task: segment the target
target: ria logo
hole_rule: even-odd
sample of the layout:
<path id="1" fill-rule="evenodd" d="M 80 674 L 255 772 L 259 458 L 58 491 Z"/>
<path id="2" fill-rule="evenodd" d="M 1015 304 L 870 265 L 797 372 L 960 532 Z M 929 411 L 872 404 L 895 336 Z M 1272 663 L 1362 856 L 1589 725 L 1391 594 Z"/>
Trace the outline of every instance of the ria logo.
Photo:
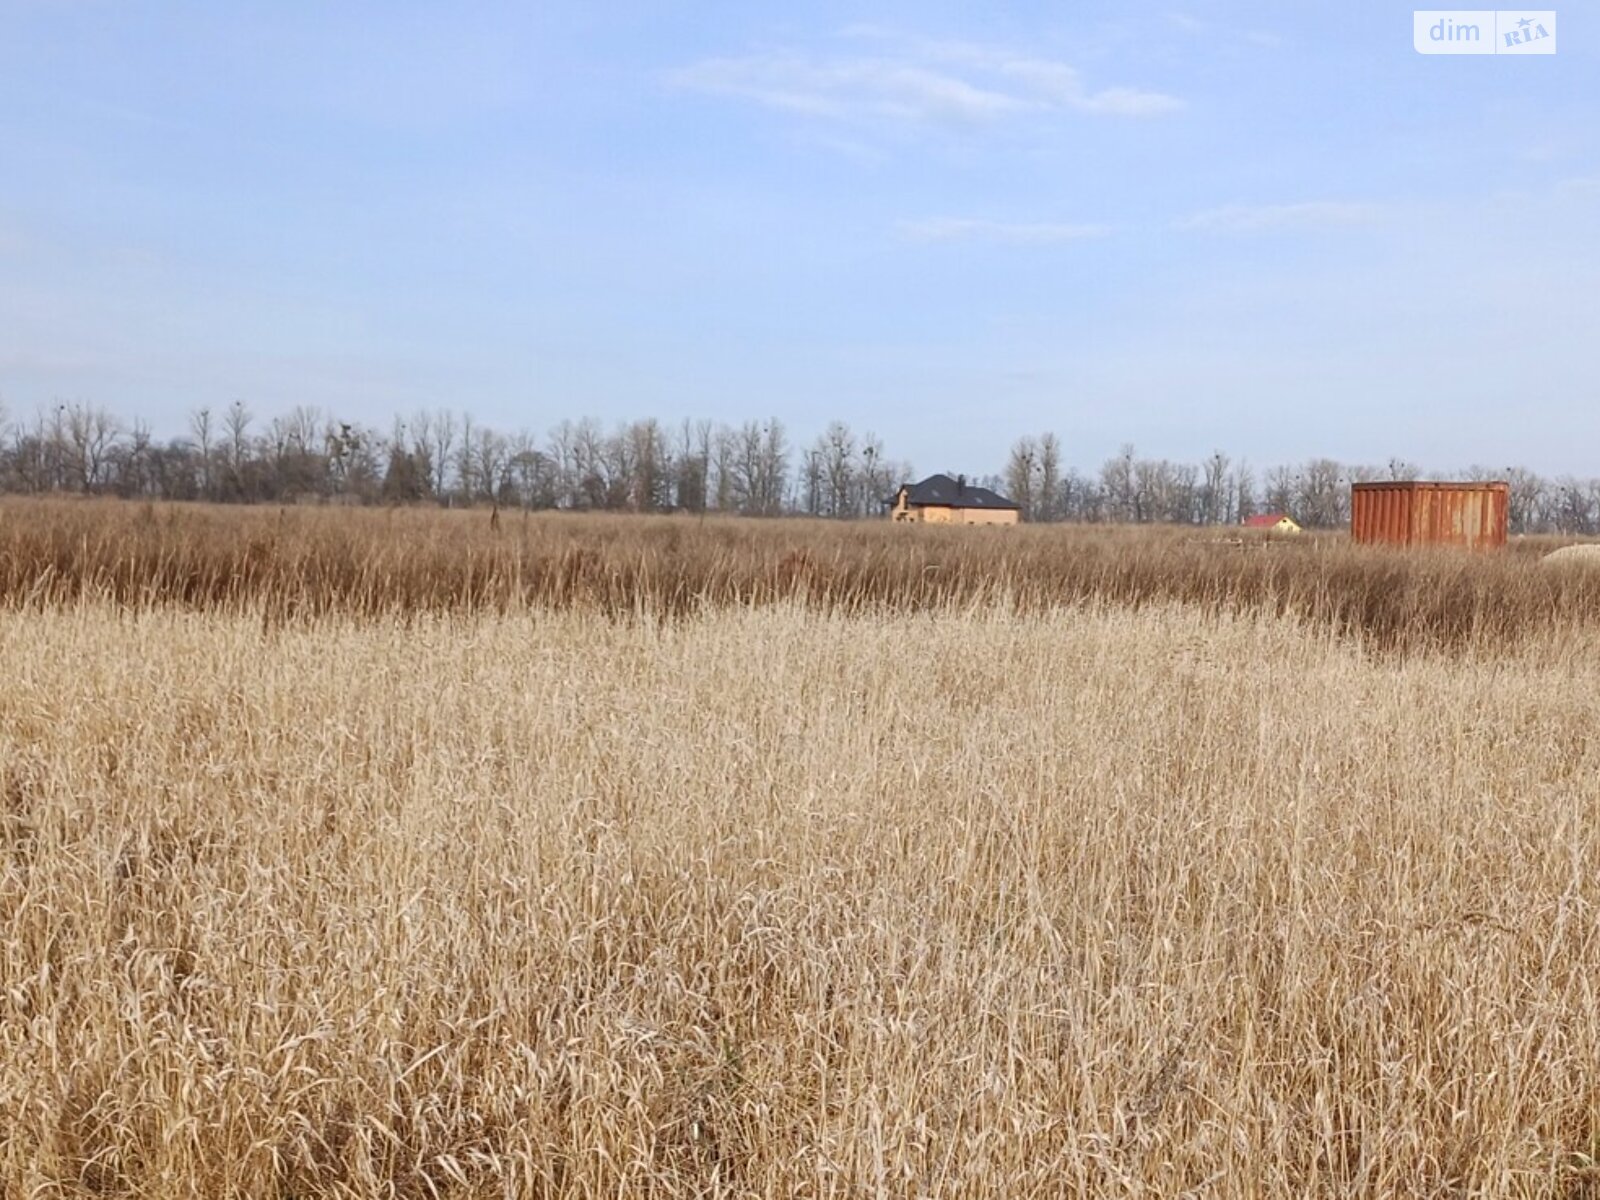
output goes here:
<path id="1" fill-rule="evenodd" d="M 1534 41 L 1550 40 L 1552 52 L 1554 48 L 1554 38 L 1545 25 L 1534 18 L 1524 15 L 1516 23 L 1516 27 L 1501 34 L 1504 46 L 1509 48 L 1530 46 Z M 1554 25 L 1553 14 L 1550 14 L 1551 18 L 1550 25 Z"/>
<path id="2" fill-rule="evenodd" d="M 1554 54 L 1556 50 L 1556 12 L 1551 10 L 1416 10 L 1414 14 L 1414 48 L 1422 54 Z"/>

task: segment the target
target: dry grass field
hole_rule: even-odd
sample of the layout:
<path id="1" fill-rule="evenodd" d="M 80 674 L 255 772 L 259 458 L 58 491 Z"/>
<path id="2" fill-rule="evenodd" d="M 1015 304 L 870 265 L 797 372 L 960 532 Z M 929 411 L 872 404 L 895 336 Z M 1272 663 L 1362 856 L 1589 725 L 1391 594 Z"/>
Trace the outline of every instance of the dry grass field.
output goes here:
<path id="1" fill-rule="evenodd" d="M 1028 614 L 1086 601 L 1119 606 L 1178 603 L 1206 610 L 1298 615 L 1380 650 L 1498 648 L 1546 640 L 1576 624 L 1600 626 L 1600 572 L 1529 569 L 1559 540 L 1523 538 L 1505 553 L 1475 556 L 1449 552 L 1403 554 L 1350 546 L 1342 535 L 1273 540 L 1226 530 L 1064 526 L 971 530 L 793 520 L 774 522 L 692 517 L 540 516 L 423 510 L 220 508 L 0 500 L 0 607 L 108 601 L 126 609 L 168 604 L 208 612 L 251 612 L 268 620 L 336 614 L 385 615 L 573 610 L 664 618 L 734 606 L 797 602 L 817 611 L 881 614 L 997 604 Z"/>
<path id="2" fill-rule="evenodd" d="M 1600 572 L 1544 569 L 1531 546 L 1499 556 L 1367 553 L 1335 539 L 1240 545 L 1174 531 L 842 529 L 818 524 L 488 516 L 3 504 L 0 525 L 0 1197 L 1596 1196 L 1600 1177 Z"/>

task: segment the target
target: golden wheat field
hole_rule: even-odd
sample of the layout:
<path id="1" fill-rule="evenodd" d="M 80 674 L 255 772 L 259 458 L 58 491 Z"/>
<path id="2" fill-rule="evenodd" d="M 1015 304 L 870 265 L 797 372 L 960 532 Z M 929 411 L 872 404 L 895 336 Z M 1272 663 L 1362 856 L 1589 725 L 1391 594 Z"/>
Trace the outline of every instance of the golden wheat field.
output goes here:
<path id="1" fill-rule="evenodd" d="M 727 521 L 295 511 L 14 504 L 0 513 L 0 1196 L 325 1197 L 1590 1196 L 1600 1185 L 1600 571 L 1545 569 L 1535 556 L 1401 555 L 1315 538 L 1293 546 L 1194 538 L 1180 531 L 917 530 Z"/>

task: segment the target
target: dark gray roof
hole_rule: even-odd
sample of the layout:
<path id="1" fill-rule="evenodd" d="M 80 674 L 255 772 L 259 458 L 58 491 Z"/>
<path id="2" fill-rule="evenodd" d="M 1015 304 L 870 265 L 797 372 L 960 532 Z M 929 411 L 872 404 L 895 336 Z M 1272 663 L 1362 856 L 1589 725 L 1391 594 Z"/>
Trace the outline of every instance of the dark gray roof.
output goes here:
<path id="1" fill-rule="evenodd" d="M 935 474 L 915 484 L 905 484 L 908 505 L 934 505 L 958 508 L 972 508 L 1016 510 L 1019 506 L 991 490 L 957 480 L 943 474 Z"/>

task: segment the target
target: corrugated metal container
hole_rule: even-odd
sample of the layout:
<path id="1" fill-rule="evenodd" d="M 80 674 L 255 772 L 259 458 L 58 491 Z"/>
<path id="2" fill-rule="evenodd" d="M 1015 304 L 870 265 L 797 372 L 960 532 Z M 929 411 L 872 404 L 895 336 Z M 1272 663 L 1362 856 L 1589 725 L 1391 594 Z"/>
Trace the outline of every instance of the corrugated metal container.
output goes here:
<path id="1" fill-rule="evenodd" d="M 1507 538 L 1509 486 L 1506 482 L 1465 482 L 1393 481 L 1353 484 L 1351 501 L 1352 537 L 1355 542 L 1406 545 L 1445 545 L 1484 549 L 1504 546 Z"/>

